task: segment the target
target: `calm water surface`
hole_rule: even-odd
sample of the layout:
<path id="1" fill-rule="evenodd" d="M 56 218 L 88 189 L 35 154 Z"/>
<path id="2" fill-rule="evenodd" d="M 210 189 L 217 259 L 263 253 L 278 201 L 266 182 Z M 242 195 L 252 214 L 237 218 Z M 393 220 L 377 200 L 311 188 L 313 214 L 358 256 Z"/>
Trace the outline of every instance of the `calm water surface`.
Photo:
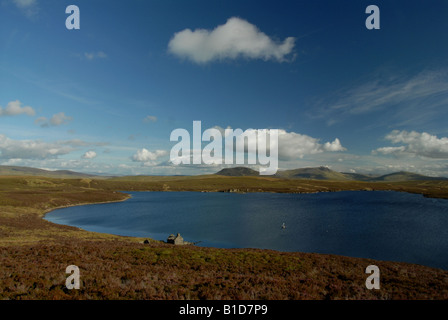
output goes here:
<path id="1" fill-rule="evenodd" d="M 424 198 L 420 195 L 395 192 L 379 192 L 346 191 L 331 193 L 301 194 L 253 193 L 248 194 L 184 192 L 129 192 L 133 198 L 123 202 L 72 207 L 56 210 L 46 215 L 47 221 L 79 227 L 86 230 L 121 235 L 147 237 L 164 241 L 172 233 L 180 233 L 186 241 L 202 241 L 197 245 L 227 248 L 260 248 L 290 251 L 325 253 L 382 260 L 401 261 L 448 269 L 448 200 Z M 282 223 L 286 224 L 286 229 L 281 228 Z"/>

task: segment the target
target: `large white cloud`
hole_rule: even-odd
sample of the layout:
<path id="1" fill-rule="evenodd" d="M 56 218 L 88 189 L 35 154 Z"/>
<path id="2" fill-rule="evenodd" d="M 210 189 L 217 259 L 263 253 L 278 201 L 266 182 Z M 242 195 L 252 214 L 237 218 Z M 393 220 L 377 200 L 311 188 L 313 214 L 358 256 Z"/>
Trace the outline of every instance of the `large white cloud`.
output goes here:
<path id="1" fill-rule="evenodd" d="M 25 114 L 29 116 L 34 116 L 35 112 L 33 108 L 29 106 L 23 106 L 22 108 L 22 104 L 19 100 L 15 100 L 8 103 L 6 107 L 3 109 L 0 105 L 0 116 L 13 116 L 18 115 Z"/>
<path id="2" fill-rule="evenodd" d="M 284 130 L 279 130 L 279 135 L 278 139 L 279 147 L 279 158 L 287 160 L 288 159 L 295 159 L 302 158 L 306 155 L 310 155 L 325 152 L 330 152 L 347 151 L 341 144 L 339 139 L 337 138 L 332 142 L 326 142 L 322 144 L 319 139 L 311 137 L 310 136 L 293 132 L 287 132 Z"/>
<path id="3" fill-rule="evenodd" d="M 287 56 L 291 54 L 293 50 L 295 42 L 295 38 L 291 37 L 286 38 L 283 42 L 277 42 L 273 40 L 254 25 L 240 18 L 234 17 L 228 19 L 226 23 L 217 27 L 211 31 L 203 29 L 197 29 L 193 31 L 189 29 L 183 30 L 174 34 L 168 45 L 168 51 L 180 57 L 189 59 L 198 64 L 205 63 L 215 60 L 230 59 L 234 59 L 240 57 L 255 59 L 274 60 L 282 62 L 287 60 Z"/>
<path id="4" fill-rule="evenodd" d="M 165 150 L 157 150 L 153 152 L 146 149 L 147 148 L 143 148 L 139 150 L 130 158 L 135 162 L 140 162 L 144 164 L 142 165 L 148 166 L 152 166 L 157 164 L 157 160 L 161 157 L 162 157 L 168 154 L 169 153 Z"/>
<path id="5" fill-rule="evenodd" d="M 2 134 L 0 134 L 0 158 L 5 159 L 44 159 L 55 158 L 61 155 L 67 154 L 74 150 L 75 146 L 69 141 L 49 142 L 45 142 L 37 140 L 14 140 L 9 138 Z"/>
<path id="6" fill-rule="evenodd" d="M 38 140 L 18 140 L 12 139 L 3 134 L 0 134 L 0 159 L 7 160 L 11 159 L 22 160 L 39 160 L 56 159 L 60 156 L 65 155 L 77 150 L 81 147 L 90 146 L 103 146 L 107 144 L 98 142 L 88 142 L 77 139 L 67 140 L 61 140 L 49 142 Z"/>
<path id="7" fill-rule="evenodd" d="M 412 132 L 404 131 L 394 130 L 385 137 L 388 140 L 395 144 L 403 144 L 405 145 L 394 147 L 383 147 L 372 151 L 373 155 L 378 153 L 387 155 L 390 154 L 400 156 L 406 155 L 411 156 L 418 156 L 436 159 L 448 159 L 448 138 L 446 137 L 438 138 L 437 136 L 424 132 L 410 131 Z"/>
<path id="8" fill-rule="evenodd" d="M 320 139 L 311 137 L 307 135 L 294 132 L 288 132 L 282 129 L 278 129 L 278 155 L 280 160 L 287 160 L 302 159 L 304 156 L 309 155 L 317 154 L 325 152 L 340 152 L 348 150 L 344 147 L 343 147 L 339 139 L 335 137 L 334 141 L 330 142 L 321 143 Z M 214 128 L 219 130 L 225 138 L 225 129 L 216 125 Z M 251 131 L 252 131 L 256 137 L 257 129 L 249 129 L 244 132 L 250 135 Z M 269 148 L 269 147 L 272 142 L 272 147 L 275 147 L 274 142 L 260 141 Z M 247 141 L 245 141 L 245 148 L 247 151 Z M 227 129 L 231 129 L 228 125 Z"/>

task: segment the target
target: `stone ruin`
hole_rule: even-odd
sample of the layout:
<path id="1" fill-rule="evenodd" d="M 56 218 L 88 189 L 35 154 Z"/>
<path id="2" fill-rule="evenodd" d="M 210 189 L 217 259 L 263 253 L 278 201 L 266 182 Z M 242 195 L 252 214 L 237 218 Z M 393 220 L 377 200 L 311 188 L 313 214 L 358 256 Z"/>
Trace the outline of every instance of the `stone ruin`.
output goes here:
<path id="1" fill-rule="evenodd" d="M 180 234 L 181 233 L 177 233 L 177 235 L 172 234 L 168 237 L 167 242 L 175 245 L 182 245 L 191 244 L 190 242 L 186 242 Z"/>

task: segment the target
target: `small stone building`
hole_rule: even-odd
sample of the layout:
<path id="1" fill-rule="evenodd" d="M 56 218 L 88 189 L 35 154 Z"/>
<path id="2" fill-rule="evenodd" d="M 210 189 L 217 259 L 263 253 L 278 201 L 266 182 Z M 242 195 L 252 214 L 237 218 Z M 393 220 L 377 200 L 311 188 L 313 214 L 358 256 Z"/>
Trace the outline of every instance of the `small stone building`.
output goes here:
<path id="1" fill-rule="evenodd" d="M 167 240 L 167 243 L 169 243 L 177 245 L 183 245 L 188 243 L 185 243 L 183 237 L 179 234 L 181 233 L 177 233 L 176 237 L 174 234 L 172 234 L 170 235 Z"/>

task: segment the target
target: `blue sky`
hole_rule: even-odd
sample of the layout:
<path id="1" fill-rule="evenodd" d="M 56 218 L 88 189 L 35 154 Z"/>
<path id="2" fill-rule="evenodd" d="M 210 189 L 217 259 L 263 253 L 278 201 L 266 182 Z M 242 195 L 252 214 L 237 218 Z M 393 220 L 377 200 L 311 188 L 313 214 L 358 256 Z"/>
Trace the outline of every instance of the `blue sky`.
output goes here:
<path id="1" fill-rule="evenodd" d="M 1 0 L 0 5 L 0 156 L 0 164 L 112 174 L 197 174 L 217 172 L 221 166 L 175 166 L 169 162 L 169 153 L 175 142 L 170 142 L 170 133 L 178 127 L 191 131 L 193 120 L 202 120 L 202 128 L 275 128 L 283 132 L 279 141 L 280 169 L 325 165 L 335 170 L 369 173 L 385 173 L 404 170 L 437 176 L 448 176 L 448 18 L 448 3 L 444 1 L 363 1 L 120 1 Z M 67 30 L 65 8 L 73 3 L 80 8 L 80 30 Z M 380 30 L 367 30 L 365 8 L 372 3 L 380 8 Z"/>

